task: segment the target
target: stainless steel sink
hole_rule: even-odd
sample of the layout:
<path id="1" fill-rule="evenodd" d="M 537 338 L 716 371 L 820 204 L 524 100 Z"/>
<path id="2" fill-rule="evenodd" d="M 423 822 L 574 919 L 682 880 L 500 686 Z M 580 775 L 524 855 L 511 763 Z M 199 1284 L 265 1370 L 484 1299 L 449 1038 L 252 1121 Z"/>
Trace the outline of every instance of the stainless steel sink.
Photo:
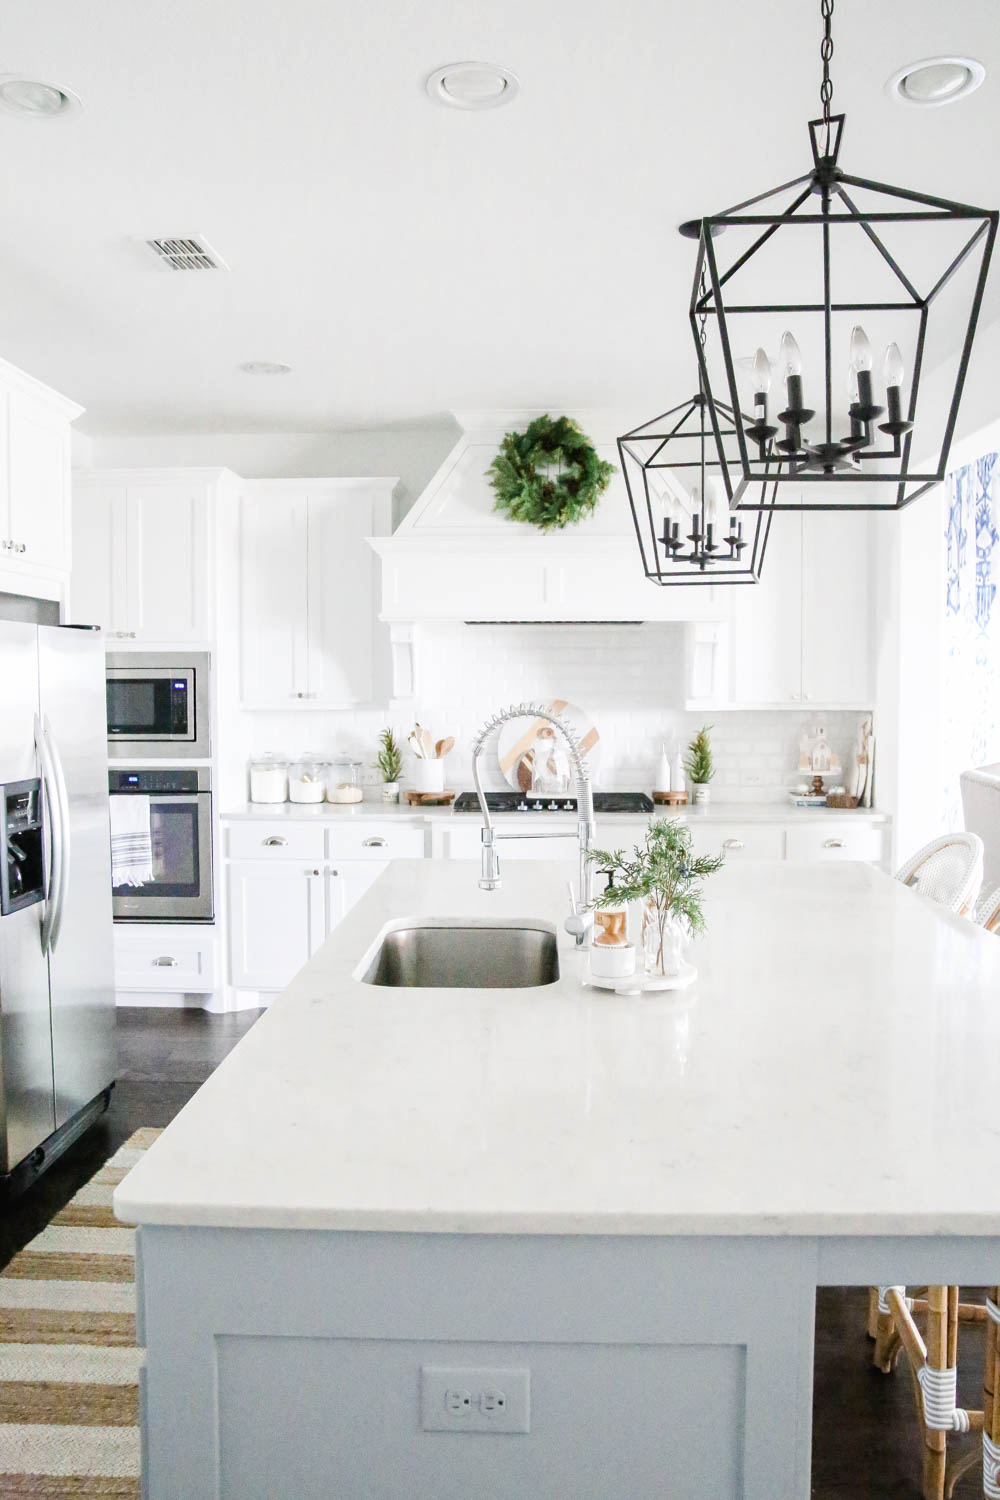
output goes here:
<path id="1" fill-rule="evenodd" d="M 362 980 L 367 983 L 384 986 L 426 988 L 512 988 L 542 986 L 553 983 L 560 977 L 555 935 L 545 927 L 522 923 L 508 926 L 470 923 L 438 923 L 400 928 L 386 934 Z"/>

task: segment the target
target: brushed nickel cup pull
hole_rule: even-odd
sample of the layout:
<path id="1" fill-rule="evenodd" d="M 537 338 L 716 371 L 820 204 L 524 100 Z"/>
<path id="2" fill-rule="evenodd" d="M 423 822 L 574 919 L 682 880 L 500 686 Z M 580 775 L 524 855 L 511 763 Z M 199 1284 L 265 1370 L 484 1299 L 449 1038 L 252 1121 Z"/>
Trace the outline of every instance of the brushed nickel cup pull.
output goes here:
<path id="1" fill-rule="evenodd" d="M 830 838 L 825 841 L 823 847 L 827 849 L 838 849 L 844 847 L 844 841 L 839 838 Z"/>
<path id="2" fill-rule="evenodd" d="M 271 847 L 286 846 L 288 842 L 286 836 L 268 836 L 262 840 L 262 844 L 266 847 Z"/>
<path id="3" fill-rule="evenodd" d="M 160 956 L 152 961 L 152 966 L 157 967 L 174 967 L 178 966 L 178 961 L 175 957 L 169 956 Z"/>
<path id="4" fill-rule="evenodd" d="M 736 838 L 729 838 L 723 842 L 723 849 L 737 850 L 745 848 L 744 841 Z"/>
<path id="5" fill-rule="evenodd" d="M 367 848 L 383 848 L 387 846 L 387 841 L 384 837 L 378 836 L 374 836 L 365 839 L 362 843 L 362 847 Z"/>

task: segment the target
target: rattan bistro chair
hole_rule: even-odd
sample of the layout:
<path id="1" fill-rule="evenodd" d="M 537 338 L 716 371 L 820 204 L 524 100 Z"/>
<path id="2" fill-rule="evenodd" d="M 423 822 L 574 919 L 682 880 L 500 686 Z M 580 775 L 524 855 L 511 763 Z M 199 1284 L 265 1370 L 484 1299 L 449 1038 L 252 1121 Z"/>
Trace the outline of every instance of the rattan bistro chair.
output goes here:
<path id="1" fill-rule="evenodd" d="M 984 844 L 976 834 L 957 832 L 936 839 L 924 846 L 901 867 L 896 876 L 901 883 L 929 897 L 955 914 L 968 915 L 972 913 L 983 879 Z"/>
<path id="2" fill-rule="evenodd" d="M 1000 935 L 1000 886 L 995 886 L 980 897 L 975 910 L 975 923 L 989 932 Z"/>
<path id="3" fill-rule="evenodd" d="M 953 1459 L 948 1452 L 948 1435 L 983 1431 L 984 1495 L 1000 1499 L 1000 1489 L 992 1486 L 993 1438 L 1000 1423 L 1000 1397 L 996 1396 L 997 1307 L 995 1290 L 986 1307 L 960 1303 L 958 1286 L 930 1286 L 922 1297 L 908 1297 L 905 1286 L 881 1286 L 870 1291 L 868 1332 L 875 1340 L 873 1364 L 889 1374 L 902 1351 L 911 1373 L 923 1441 L 923 1500 L 946 1500 L 960 1476 L 980 1460 L 978 1444 Z M 896 879 L 959 915 L 972 917 L 983 878 L 983 842 L 975 834 L 957 833 L 936 839 L 920 850 L 899 871 Z M 956 1406 L 958 1323 L 984 1320 L 989 1320 L 983 1411 L 968 1411 Z M 1000 891 L 994 906 L 1000 919 Z M 921 1319 L 925 1331 L 918 1329 L 916 1317 Z"/>

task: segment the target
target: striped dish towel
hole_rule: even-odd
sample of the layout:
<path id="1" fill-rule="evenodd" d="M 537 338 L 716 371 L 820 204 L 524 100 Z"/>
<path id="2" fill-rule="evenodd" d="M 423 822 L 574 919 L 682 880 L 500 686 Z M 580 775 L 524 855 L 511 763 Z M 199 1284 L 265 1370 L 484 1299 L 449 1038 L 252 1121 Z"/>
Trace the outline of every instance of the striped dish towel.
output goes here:
<path id="1" fill-rule="evenodd" d="M 117 888 L 123 886 L 139 887 L 153 880 L 152 846 L 149 796 L 135 795 L 112 795 L 110 802 L 112 885 Z"/>

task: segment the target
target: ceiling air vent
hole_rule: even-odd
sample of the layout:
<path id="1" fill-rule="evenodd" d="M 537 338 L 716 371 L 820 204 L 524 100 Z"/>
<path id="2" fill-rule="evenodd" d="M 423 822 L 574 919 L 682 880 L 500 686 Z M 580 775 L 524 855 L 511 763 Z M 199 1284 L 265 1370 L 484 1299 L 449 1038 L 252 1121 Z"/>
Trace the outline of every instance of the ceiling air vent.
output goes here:
<path id="1" fill-rule="evenodd" d="M 225 262 L 203 237 L 199 236 L 148 239 L 145 243 L 164 268 L 179 271 L 230 270 Z"/>

